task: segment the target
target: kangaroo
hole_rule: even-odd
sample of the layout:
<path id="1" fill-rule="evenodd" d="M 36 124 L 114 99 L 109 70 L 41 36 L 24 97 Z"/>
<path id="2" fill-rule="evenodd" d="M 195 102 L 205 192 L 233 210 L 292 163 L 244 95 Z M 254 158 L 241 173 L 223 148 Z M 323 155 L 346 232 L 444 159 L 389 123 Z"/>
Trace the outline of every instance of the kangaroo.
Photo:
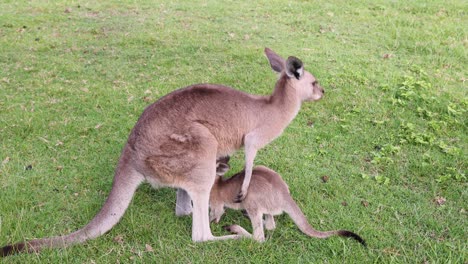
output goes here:
<path id="1" fill-rule="evenodd" d="M 214 240 L 239 238 L 239 234 L 216 237 L 212 235 L 209 224 L 209 198 L 211 189 L 216 177 L 216 159 L 229 155 L 244 146 L 246 175 L 237 200 L 242 200 L 247 193 L 254 159 L 257 151 L 279 136 L 297 114 L 303 101 L 313 101 L 321 99 L 324 92 L 313 75 L 304 70 L 303 63 L 297 58 L 292 56 L 285 60 L 267 47 L 265 53 L 272 69 L 280 74 L 273 92 L 270 96 L 251 95 L 222 85 L 206 84 L 198 84 L 176 90 L 164 96 L 146 108 L 134 126 L 122 151 L 115 173 L 111 191 L 102 208 L 92 220 L 82 228 L 70 234 L 50 238 L 38 239 L 0 247 L 0 257 L 21 252 L 37 252 L 43 248 L 63 247 L 93 239 L 109 231 L 122 217 L 139 185 L 146 181 L 154 187 L 172 187 L 180 190 L 177 207 L 184 209 L 182 213 L 193 211 L 192 224 L 192 240 L 196 242 Z"/>
<path id="2" fill-rule="evenodd" d="M 217 177 L 210 194 L 210 221 L 214 221 L 218 223 L 224 213 L 224 207 L 235 209 L 245 209 L 251 221 L 253 229 L 253 238 L 261 243 L 265 240 L 263 222 L 263 215 L 265 215 L 265 228 L 270 231 L 276 227 L 273 215 L 279 215 L 285 212 L 291 217 L 294 222 L 303 233 L 311 237 L 320 238 L 326 238 L 335 235 L 353 238 L 365 246 L 365 241 L 358 235 L 350 231 L 344 230 L 338 230 L 322 232 L 315 230 L 308 222 L 306 218 L 291 196 L 287 185 L 278 173 L 264 166 L 256 166 L 253 170 L 249 191 L 243 201 L 239 203 L 233 203 L 232 199 L 238 192 L 241 187 L 245 177 L 245 171 L 242 171 L 227 179 L 223 179 L 222 175 L 226 172 L 229 167 L 228 164 L 218 163 Z M 224 228 L 232 233 L 241 235 L 245 237 L 252 237 L 252 235 L 239 225 L 231 225 Z"/>

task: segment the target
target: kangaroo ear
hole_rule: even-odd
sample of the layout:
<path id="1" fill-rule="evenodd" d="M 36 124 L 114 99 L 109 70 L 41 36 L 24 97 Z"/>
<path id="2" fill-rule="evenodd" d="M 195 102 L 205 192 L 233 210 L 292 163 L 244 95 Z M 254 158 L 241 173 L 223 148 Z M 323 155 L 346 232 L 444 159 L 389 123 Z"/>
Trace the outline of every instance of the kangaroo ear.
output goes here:
<path id="1" fill-rule="evenodd" d="M 226 156 L 224 157 L 218 158 L 216 162 L 218 163 L 216 164 L 222 163 L 229 164 L 230 158 L 230 156 Z"/>
<path id="2" fill-rule="evenodd" d="M 302 76 L 304 72 L 303 65 L 302 61 L 299 59 L 293 56 L 291 56 L 287 59 L 286 64 L 286 73 L 290 78 L 294 77 L 299 80 Z"/>
<path id="3" fill-rule="evenodd" d="M 220 176 L 224 175 L 230 168 L 230 166 L 228 164 L 224 163 L 217 163 L 216 174 Z"/>
<path id="4" fill-rule="evenodd" d="M 282 72 L 285 66 L 285 60 L 269 48 L 265 48 L 265 53 L 268 59 L 271 66 L 271 67 L 275 72 L 280 73 Z"/>

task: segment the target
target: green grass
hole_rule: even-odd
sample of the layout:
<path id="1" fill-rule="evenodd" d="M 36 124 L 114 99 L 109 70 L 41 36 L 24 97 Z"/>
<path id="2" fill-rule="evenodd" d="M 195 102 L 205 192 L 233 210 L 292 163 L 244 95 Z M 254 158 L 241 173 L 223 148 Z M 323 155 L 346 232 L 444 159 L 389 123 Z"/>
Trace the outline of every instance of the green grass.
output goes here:
<path id="1" fill-rule="evenodd" d="M 353 241 L 336 238 L 324 240 L 308 238 L 299 231 L 287 216 L 277 217 L 277 230 L 267 233 L 268 241 L 262 244 L 248 240 L 198 243 L 191 242 L 191 217 L 179 218 L 174 216 L 175 192 L 171 189 L 154 190 L 145 185 L 140 188 L 121 222 L 107 234 L 81 245 L 59 250 L 46 250 L 37 255 L 20 255 L 2 259 L 7 263 L 62 263 L 171 262 L 241 263 L 245 262 L 314 263 L 466 263 L 467 259 L 467 97 L 467 5 L 465 1 L 214 1 L 190 1 L 108 1 L 104 3 L 52 1 L 3 1 L 0 5 L 0 157 L 0 245 L 35 238 L 68 233 L 85 225 L 99 209 L 109 192 L 116 163 L 130 130 L 145 106 L 172 90 L 199 82 L 221 83 L 255 94 L 271 93 L 276 78 L 263 55 L 265 46 L 284 56 L 294 55 L 302 59 L 327 91 L 323 101 L 303 105 L 301 112 L 281 137 L 259 152 L 255 162 L 277 170 L 289 185 L 293 196 L 315 227 L 321 230 L 344 228 L 355 231 L 364 237 L 370 246 L 366 249 Z M 211 226 L 215 235 L 226 234 L 220 226 L 237 222 L 250 230 L 250 224 L 239 212 L 229 211 L 221 224 Z M 233 173 L 243 168 L 242 155 L 240 151 L 233 159 Z M 145 244 L 151 245 L 155 252 L 145 252 Z M 434 201 L 437 197 L 446 199 L 441 206 Z M 327 184 L 320 181 L 323 175 L 330 176 Z M 121 244 L 113 239 L 122 236 Z"/>

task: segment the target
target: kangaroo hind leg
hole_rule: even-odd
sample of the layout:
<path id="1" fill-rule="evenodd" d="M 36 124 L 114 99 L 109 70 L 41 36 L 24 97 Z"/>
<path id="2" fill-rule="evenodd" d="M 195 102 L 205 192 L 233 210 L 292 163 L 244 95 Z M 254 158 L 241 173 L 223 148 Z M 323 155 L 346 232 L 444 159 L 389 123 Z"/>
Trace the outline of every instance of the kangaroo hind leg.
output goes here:
<path id="1" fill-rule="evenodd" d="M 210 228 L 209 209 L 209 201 L 211 189 L 215 181 L 216 173 L 216 163 L 218 144 L 216 139 L 205 126 L 198 124 L 193 124 L 190 128 L 190 146 L 184 156 L 184 160 L 180 162 L 191 165 L 189 170 L 178 175 L 176 181 L 177 187 L 185 190 L 192 201 L 193 206 L 192 211 L 192 240 L 198 242 L 203 241 L 214 240 L 231 239 L 241 237 L 236 235 L 232 235 L 220 237 L 214 237 L 211 232 Z"/>
<path id="2" fill-rule="evenodd" d="M 193 172 L 197 174 L 198 179 L 190 183 L 190 186 L 186 189 L 193 202 L 192 223 L 192 240 L 196 242 L 215 240 L 237 239 L 242 237 L 242 235 L 234 235 L 218 236 L 220 237 L 213 236 L 210 228 L 209 209 L 209 199 L 211 188 L 214 182 L 216 166 L 214 157 L 209 163 L 210 164 L 203 169 L 199 169 Z"/>
<path id="3" fill-rule="evenodd" d="M 274 221 L 274 216 L 270 214 L 265 214 L 265 219 L 264 224 L 266 229 L 268 230 L 272 230 L 276 228 L 275 219 Z"/>
<path id="4" fill-rule="evenodd" d="M 259 212 L 256 210 L 248 210 L 248 213 L 252 224 L 253 232 L 253 238 L 259 242 L 264 242 L 265 240 L 264 230 L 263 221 L 263 213 Z"/>
<path id="5" fill-rule="evenodd" d="M 184 190 L 179 188 L 178 190 L 177 188 L 176 206 L 175 210 L 176 216 L 181 216 L 190 215 L 192 212 L 192 204 L 191 199 L 187 192 Z"/>

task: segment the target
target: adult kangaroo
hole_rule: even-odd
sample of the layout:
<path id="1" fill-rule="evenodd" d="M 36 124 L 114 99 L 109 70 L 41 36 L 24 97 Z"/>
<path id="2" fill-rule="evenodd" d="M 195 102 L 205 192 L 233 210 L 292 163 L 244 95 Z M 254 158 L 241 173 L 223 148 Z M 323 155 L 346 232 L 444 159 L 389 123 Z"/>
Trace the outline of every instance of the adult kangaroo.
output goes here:
<path id="1" fill-rule="evenodd" d="M 98 237 L 108 231 L 119 221 L 129 204 L 137 187 L 145 180 L 155 187 L 170 187 L 179 188 L 186 199 L 178 199 L 178 207 L 193 209 L 192 240 L 197 241 L 238 238 L 239 234 L 217 237 L 212 236 L 209 224 L 209 202 L 210 192 L 216 176 L 216 162 L 217 158 L 229 155 L 244 146 L 245 150 L 245 177 L 238 200 L 242 200 L 247 192 L 251 176 L 254 159 L 258 150 L 280 135 L 297 114 L 303 101 L 312 101 L 321 99 L 324 92 L 313 75 L 304 70 L 302 62 L 297 57 L 289 57 L 286 61 L 267 47 L 265 53 L 273 70 L 280 74 L 272 95 L 266 96 L 251 95 L 222 85 L 198 84 L 176 90 L 164 96 L 146 108 L 132 130 L 122 152 L 116 169 L 111 191 L 101 210 L 85 227 L 67 235 L 33 240 L 5 246 L 0 249 L 0 257 L 20 252 L 36 252 L 45 247 L 63 247 Z M 190 208 L 191 199 L 194 207 Z"/>

